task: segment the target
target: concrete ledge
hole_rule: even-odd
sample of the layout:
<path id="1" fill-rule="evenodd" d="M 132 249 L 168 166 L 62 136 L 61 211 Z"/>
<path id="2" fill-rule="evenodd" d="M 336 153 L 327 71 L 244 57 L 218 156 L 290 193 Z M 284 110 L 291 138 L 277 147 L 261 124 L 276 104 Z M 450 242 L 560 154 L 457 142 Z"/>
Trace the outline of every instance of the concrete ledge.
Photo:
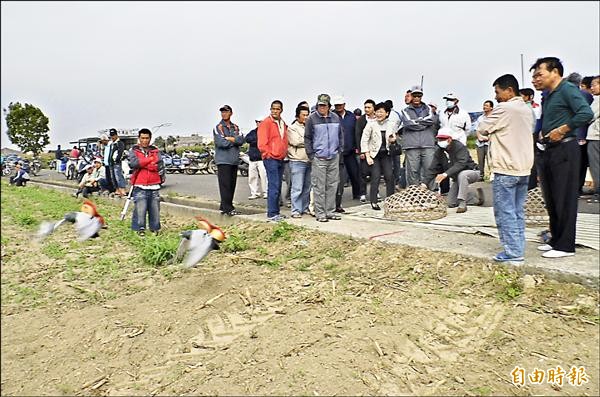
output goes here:
<path id="1" fill-rule="evenodd" d="M 344 215 L 343 220 L 320 223 L 308 216 L 298 219 L 288 219 L 289 223 L 299 226 L 347 237 L 375 240 L 443 252 L 450 252 L 473 257 L 490 260 L 491 256 L 499 250 L 500 245 L 495 237 L 429 229 L 412 225 L 404 225 L 391 221 L 381 221 L 356 217 L 351 215 Z M 541 257 L 534 244 L 528 243 L 525 264 L 517 267 L 525 274 L 540 274 L 555 281 L 576 283 L 599 290 L 599 260 L 597 251 L 587 248 L 578 248 L 575 257 L 550 260 Z M 266 222 L 265 209 L 248 208 L 240 209 L 248 214 L 232 217 L 222 215 L 214 202 L 165 197 L 160 210 L 173 216 L 192 217 L 200 214 L 217 224 L 224 225 L 234 224 L 240 220 L 256 222 Z M 60 184 L 30 181 L 31 185 L 73 193 L 73 187 Z M 515 267 L 507 263 L 506 267 Z"/>

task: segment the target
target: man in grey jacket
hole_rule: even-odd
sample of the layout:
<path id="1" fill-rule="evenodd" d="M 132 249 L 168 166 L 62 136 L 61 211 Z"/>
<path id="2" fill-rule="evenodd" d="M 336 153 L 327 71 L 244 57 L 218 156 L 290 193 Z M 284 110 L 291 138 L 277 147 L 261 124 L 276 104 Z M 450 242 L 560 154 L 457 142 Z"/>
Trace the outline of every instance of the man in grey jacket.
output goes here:
<path id="1" fill-rule="evenodd" d="M 338 115 L 330 111 L 330 96 L 326 94 L 319 94 L 317 101 L 317 111 L 311 114 L 305 124 L 305 151 L 312 163 L 311 183 L 314 194 L 314 201 L 316 220 L 320 222 L 326 222 L 330 220 L 341 220 L 340 216 L 334 212 L 336 192 L 339 179 L 339 157 L 343 144 L 343 129 L 341 121 Z"/>
<path id="2" fill-rule="evenodd" d="M 239 147 L 244 144 L 244 137 L 240 134 L 239 127 L 230 120 L 232 113 L 232 108 L 228 105 L 224 105 L 220 109 L 222 119 L 213 130 L 213 135 L 215 146 L 215 162 L 217 166 L 217 172 L 220 196 L 221 200 L 220 207 L 221 214 L 232 216 L 240 214 L 235 209 L 233 205 L 233 201 L 236 185 L 239 160 Z"/>
<path id="3" fill-rule="evenodd" d="M 433 115 L 430 109 L 422 100 L 423 93 L 420 86 L 415 86 L 411 88 L 411 103 L 401 112 L 402 144 L 406 160 L 406 173 L 407 185 L 417 185 L 421 183 L 427 184 L 429 189 L 433 190 L 433 181 L 427 181 L 425 177 L 434 155 L 435 151 L 435 132 Z"/>

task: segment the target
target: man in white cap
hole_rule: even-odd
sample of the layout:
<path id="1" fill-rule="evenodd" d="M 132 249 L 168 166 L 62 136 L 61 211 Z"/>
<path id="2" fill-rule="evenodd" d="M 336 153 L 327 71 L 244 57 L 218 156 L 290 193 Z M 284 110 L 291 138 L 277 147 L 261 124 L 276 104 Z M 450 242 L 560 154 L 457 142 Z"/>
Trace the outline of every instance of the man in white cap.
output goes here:
<path id="1" fill-rule="evenodd" d="M 248 182 L 251 196 L 247 197 L 251 200 L 260 198 L 262 191 L 262 196 L 265 200 L 267 197 L 267 177 L 266 170 L 263 163 L 260 151 L 258 148 L 258 140 L 257 133 L 258 127 L 262 120 L 262 117 L 255 118 L 256 128 L 252 130 L 244 137 L 245 142 L 249 144 L 248 152 L 249 160 Z"/>
<path id="2" fill-rule="evenodd" d="M 339 171 L 340 179 L 336 195 L 336 207 L 335 212 L 344 213 L 345 211 L 342 207 L 342 201 L 345 183 L 349 177 L 352 188 L 352 197 L 357 201 L 360 197 L 360 186 L 358 164 L 356 157 L 358 150 L 358 146 L 355 139 L 355 134 L 356 118 L 354 114 L 349 112 L 345 109 L 346 101 L 342 96 L 334 96 L 332 100 L 334 107 L 334 112 L 340 117 L 344 133 L 343 140 L 342 154 L 340 157 L 340 167 Z"/>
<path id="3" fill-rule="evenodd" d="M 453 139 L 451 129 L 447 127 L 439 129 L 436 138 L 438 147 L 430 166 L 427 171 L 426 182 L 421 184 L 422 189 L 427 187 L 433 179 L 438 185 L 447 178 L 450 178 L 450 189 L 448 195 L 448 206 L 451 208 L 457 207 L 456 213 L 463 213 L 467 211 L 467 204 L 474 205 L 482 205 L 484 201 L 483 191 L 480 187 L 477 190 L 479 197 L 477 198 L 473 192 L 469 190 L 469 185 L 480 180 L 477 166 L 471 157 L 467 148 L 461 143 Z"/>
<path id="4" fill-rule="evenodd" d="M 458 107 L 459 100 L 458 96 L 454 93 L 451 92 L 444 96 L 446 110 L 439 116 L 440 122 L 440 127 L 450 127 L 454 133 L 453 139 L 460 141 L 464 145 L 466 145 L 467 139 L 467 135 L 471 129 L 471 119 L 467 111 Z"/>

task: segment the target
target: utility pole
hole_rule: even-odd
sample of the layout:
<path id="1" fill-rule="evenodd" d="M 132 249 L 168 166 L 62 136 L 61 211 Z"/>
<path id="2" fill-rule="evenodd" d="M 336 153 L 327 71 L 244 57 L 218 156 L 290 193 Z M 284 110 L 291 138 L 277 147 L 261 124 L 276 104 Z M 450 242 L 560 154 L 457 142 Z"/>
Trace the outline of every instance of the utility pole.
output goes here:
<path id="1" fill-rule="evenodd" d="M 422 74 L 421 79 L 421 90 L 423 90 L 423 83 L 424 77 Z"/>
<path id="2" fill-rule="evenodd" d="M 523 54 L 520 54 L 521 60 L 521 88 L 523 88 L 525 87 L 524 82 L 524 73 L 523 58 Z"/>

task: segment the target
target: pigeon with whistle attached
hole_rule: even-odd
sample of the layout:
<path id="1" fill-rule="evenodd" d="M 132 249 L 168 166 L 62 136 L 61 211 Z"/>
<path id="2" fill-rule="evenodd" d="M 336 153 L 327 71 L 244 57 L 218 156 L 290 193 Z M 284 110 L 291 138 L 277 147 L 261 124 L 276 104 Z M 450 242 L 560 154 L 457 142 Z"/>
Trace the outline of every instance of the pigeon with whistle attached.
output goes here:
<path id="1" fill-rule="evenodd" d="M 66 222 L 74 223 L 78 236 L 78 241 L 82 241 L 99 236 L 98 232 L 105 226 L 105 222 L 102 216 L 97 211 L 95 204 L 89 200 L 85 200 L 83 203 L 79 212 L 72 212 L 65 214 L 64 218 L 57 222 L 53 222 L 45 221 L 41 224 L 36 237 L 41 240 L 51 234 L 61 225 Z"/>
<path id="2" fill-rule="evenodd" d="M 202 259 L 208 255 L 210 251 L 219 249 L 219 244 L 224 241 L 226 237 L 224 233 L 219 227 L 212 224 L 204 218 L 197 216 L 195 218 L 199 221 L 198 225 L 199 229 L 185 231 L 180 233 L 182 238 L 175 256 L 175 261 L 179 261 L 186 257 L 182 264 L 186 267 L 196 267 Z"/>

